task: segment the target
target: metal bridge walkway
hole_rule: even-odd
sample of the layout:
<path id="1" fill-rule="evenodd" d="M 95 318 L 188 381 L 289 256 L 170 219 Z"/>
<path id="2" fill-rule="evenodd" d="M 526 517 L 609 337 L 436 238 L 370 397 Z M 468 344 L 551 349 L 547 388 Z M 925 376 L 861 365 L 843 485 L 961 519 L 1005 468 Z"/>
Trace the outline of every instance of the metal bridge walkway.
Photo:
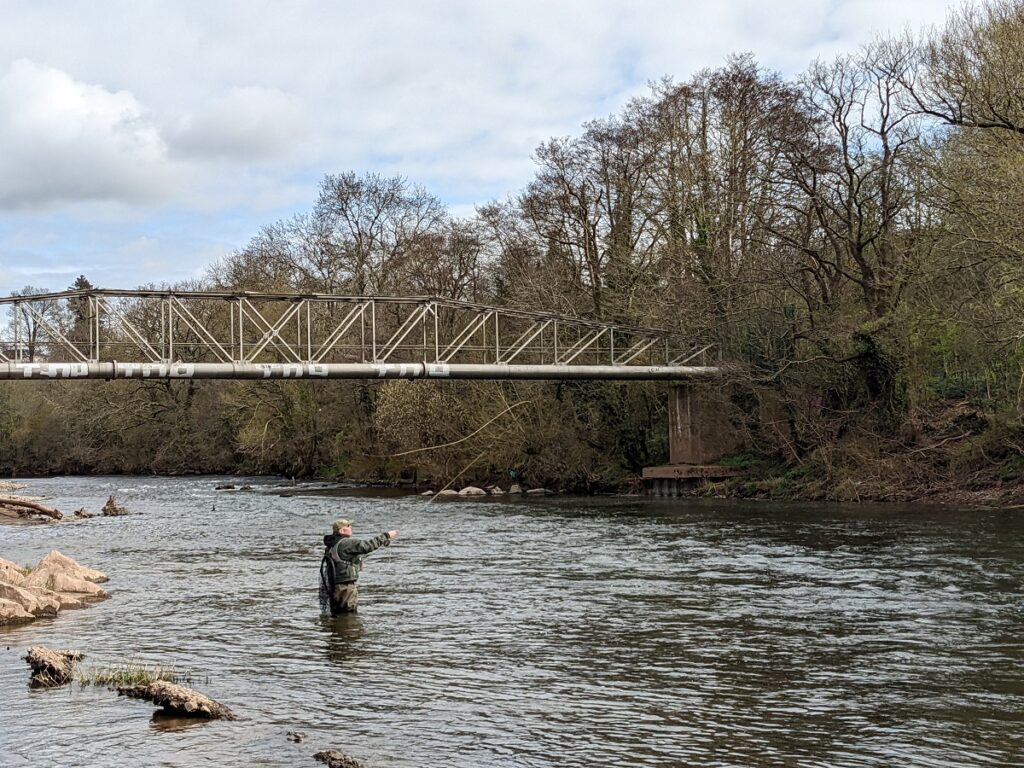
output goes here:
<path id="1" fill-rule="evenodd" d="M 210 291 L 96 289 L 0 298 L 0 379 L 39 380 L 62 378 L 236 379 L 335 378 L 690 380 L 717 376 L 720 368 L 708 363 L 712 347 L 665 330 L 605 323 L 535 311 L 488 306 L 434 297 L 388 297 Z"/>

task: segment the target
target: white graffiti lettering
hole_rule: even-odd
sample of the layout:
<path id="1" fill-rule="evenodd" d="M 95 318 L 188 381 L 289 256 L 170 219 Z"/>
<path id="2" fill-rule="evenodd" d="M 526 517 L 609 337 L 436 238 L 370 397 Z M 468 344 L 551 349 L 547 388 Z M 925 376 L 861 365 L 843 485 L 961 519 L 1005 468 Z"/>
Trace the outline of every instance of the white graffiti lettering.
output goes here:
<path id="1" fill-rule="evenodd" d="M 84 363 L 57 363 L 41 364 L 32 363 L 28 364 L 17 364 L 16 368 L 21 369 L 25 378 L 36 378 L 40 377 L 55 378 L 79 378 L 88 376 L 88 365 Z"/>
<path id="2" fill-rule="evenodd" d="M 132 378 L 137 375 L 142 378 L 193 378 L 195 368 L 194 364 L 178 363 L 173 365 L 144 363 L 119 363 L 117 367 L 118 374 L 123 372 L 124 378 Z"/>
<path id="3" fill-rule="evenodd" d="M 307 376 L 328 378 L 328 369 L 326 364 L 302 364 L 298 363 L 280 364 L 261 363 L 256 365 L 262 370 L 262 378 L 303 378 Z"/>

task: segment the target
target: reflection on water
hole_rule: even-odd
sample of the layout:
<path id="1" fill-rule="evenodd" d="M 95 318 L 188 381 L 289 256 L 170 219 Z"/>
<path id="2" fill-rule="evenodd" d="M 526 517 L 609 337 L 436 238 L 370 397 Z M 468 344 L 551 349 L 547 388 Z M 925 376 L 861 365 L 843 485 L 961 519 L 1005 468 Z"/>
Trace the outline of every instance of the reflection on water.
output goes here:
<path id="1" fill-rule="evenodd" d="M 331 664 L 338 665 L 346 664 L 359 656 L 361 652 L 359 640 L 363 637 L 364 631 L 363 617 L 357 613 L 353 613 L 332 617 L 321 617 L 321 626 L 325 637 L 326 657 Z"/>
<path id="2" fill-rule="evenodd" d="M 1024 753 L 1024 518 L 997 512 L 593 499 L 507 499 L 427 504 L 421 497 L 263 493 L 258 480 L 253 491 L 216 492 L 223 478 L 59 478 L 31 483 L 61 508 L 99 507 L 111 492 L 138 514 L 45 526 L 0 528 L 0 557 L 31 564 L 53 547 L 109 574 L 112 599 L 94 608 L 0 631 L 0 765 L 308 766 L 313 752 L 334 747 L 372 766 L 574 766 L 781 765 L 794 766 L 1015 765 Z M 233 708 L 239 721 L 187 724 L 154 716 L 152 706 L 93 686 L 29 691 L 25 649 L 34 643 L 83 650 L 95 666 L 125 661 L 173 665 L 201 690 Z M 360 613 L 322 619 L 316 597 L 322 538 L 337 517 L 354 518 L 357 536 L 400 528 L 396 545 L 370 555 L 360 581 Z"/>

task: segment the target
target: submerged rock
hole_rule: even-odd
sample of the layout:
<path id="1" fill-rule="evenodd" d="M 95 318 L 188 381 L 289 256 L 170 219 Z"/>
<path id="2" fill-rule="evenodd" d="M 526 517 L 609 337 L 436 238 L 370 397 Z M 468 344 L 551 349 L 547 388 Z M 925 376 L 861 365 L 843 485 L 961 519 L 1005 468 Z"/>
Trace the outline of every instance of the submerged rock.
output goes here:
<path id="1" fill-rule="evenodd" d="M 363 764 L 356 760 L 336 750 L 325 750 L 314 754 L 314 758 L 318 761 L 324 763 L 330 768 L 363 768 Z"/>
<path id="2" fill-rule="evenodd" d="M 31 646 L 24 658 L 32 668 L 31 679 L 31 684 L 35 686 L 57 686 L 66 684 L 71 680 L 75 664 L 84 657 L 78 651 L 58 650 L 52 650 L 42 646 Z"/>
<path id="3" fill-rule="evenodd" d="M 235 716 L 228 707 L 187 687 L 166 681 L 156 681 L 147 685 L 123 686 L 117 688 L 118 694 L 149 701 L 161 707 L 163 711 L 170 714 L 197 718 L 234 720 Z"/>

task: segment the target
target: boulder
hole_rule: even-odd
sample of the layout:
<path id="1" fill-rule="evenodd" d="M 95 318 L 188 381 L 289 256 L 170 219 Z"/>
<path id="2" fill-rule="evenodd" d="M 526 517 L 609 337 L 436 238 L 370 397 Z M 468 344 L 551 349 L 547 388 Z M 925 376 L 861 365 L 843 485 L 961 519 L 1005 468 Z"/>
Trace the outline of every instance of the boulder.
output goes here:
<path id="1" fill-rule="evenodd" d="M 505 495 L 505 493 L 500 486 L 494 486 L 488 489 L 490 495 L 497 496 Z"/>
<path id="2" fill-rule="evenodd" d="M 0 558 L 0 581 L 19 586 L 24 584 L 25 578 L 21 568 L 14 563 Z"/>
<path id="3" fill-rule="evenodd" d="M 32 621 L 35 617 L 23 608 L 19 603 L 6 599 L 0 598 L 0 625 L 18 623 Z"/>
<path id="4" fill-rule="evenodd" d="M 466 486 L 458 492 L 458 495 L 463 497 L 470 496 L 484 496 L 488 493 L 483 489 L 475 486 Z"/>
<path id="5" fill-rule="evenodd" d="M 31 646 L 24 658 L 32 668 L 31 683 L 36 686 L 54 686 L 66 684 L 71 680 L 75 664 L 84 656 L 77 651 L 52 650 L 42 646 Z"/>
<path id="6" fill-rule="evenodd" d="M 62 572 L 71 577 L 97 583 L 107 582 L 108 578 L 104 573 L 81 565 L 71 558 L 64 555 L 57 550 L 53 550 L 40 561 L 36 568 Z"/>
<path id="7" fill-rule="evenodd" d="M 459 497 L 459 492 L 452 489 L 444 489 L 438 492 L 437 496 L 453 497 Z"/>
<path id="8" fill-rule="evenodd" d="M 522 493 L 520 485 L 515 483 L 510 486 L 508 493 L 510 495 L 517 495 Z"/>
<path id="9" fill-rule="evenodd" d="M 18 603 L 28 612 L 34 616 L 56 616 L 61 606 L 59 599 L 48 594 L 43 594 L 46 590 L 32 591 L 26 588 L 7 583 L 0 583 L 0 598 Z"/>
<path id="10" fill-rule="evenodd" d="M 526 495 L 550 495 L 552 492 L 547 489 L 543 488 L 534 488 L 526 490 Z"/>
<path id="11" fill-rule="evenodd" d="M 40 588 L 60 593 L 71 593 L 76 597 L 87 600 L 96 601 L 107 599 L 109 594 L 93 582 L 70 576 L 60 571 L 54 571 L 48 568 L 38 568 L 30 574 L 25 583 L 26 587 L 34 589 Z"/>
<path id="12" fill-rule="evenodd" d="M 181 716 L 198 718 L 234 720 L 235 716 L 228 707 L 184 686 L 166 681 L 158 680 L 147 685 L 125 686 L 117 688 L 117 694 L 149 701 L 163 708 L 166 713 Z"/>
<path id="13" fill-rule="evenodd" d="M 61 610 L 67 610 L 78 609 L 90 607 L 95 604 L 98 600 L 91 599 L 87 596 L 82 594 L 62 593 L 43 588 L 38 587 L 31 590 L 33 594 L 58 601 Z"/>
<path id="14" fill-rule="evenodd" d="M 429 490 L 425 491 L 418 495 L 425 496 L 433 496 L 434 492 L 432 490 Z"/>

